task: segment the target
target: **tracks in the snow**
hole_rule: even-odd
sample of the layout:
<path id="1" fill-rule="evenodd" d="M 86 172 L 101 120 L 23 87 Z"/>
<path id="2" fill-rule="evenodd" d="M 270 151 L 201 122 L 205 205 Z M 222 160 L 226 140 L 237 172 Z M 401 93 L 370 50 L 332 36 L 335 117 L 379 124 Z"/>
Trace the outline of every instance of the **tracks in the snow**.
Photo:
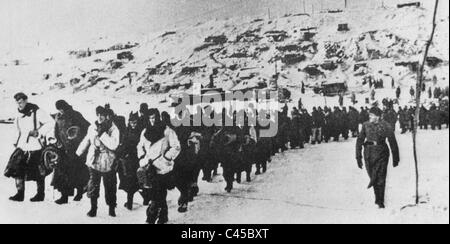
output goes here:
<path id="1" fill-rule="evenodd" d="M 235 198 L 249 200 L 260 201 L 264 201 L 279 202 L 299 207 L 305 207 L 312 208 L 329 210 L 342 211 L 366 211 L 366 209 L 353 209 L 347 208 L 349 209 L 339 208 L 335 208 L 324 206 L 309 204 L 291 201 L 287 200 L 279 199 L 264 198 L 256 197 L 252 197 L 236 195 L 229 195 L 218 193 L 211 193 L 209 194 L 203 194 L 206 195 L 217 197 L 232 198 Z"/>

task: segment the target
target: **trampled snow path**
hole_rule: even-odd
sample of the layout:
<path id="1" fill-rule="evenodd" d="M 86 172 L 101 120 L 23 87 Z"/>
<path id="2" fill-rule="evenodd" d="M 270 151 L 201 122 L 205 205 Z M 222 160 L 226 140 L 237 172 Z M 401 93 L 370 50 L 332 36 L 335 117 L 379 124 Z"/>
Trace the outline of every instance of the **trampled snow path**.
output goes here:
<path id="1" fill-rule="evenodd" d="M 358 223 L 449 223 L 448 207 L 449 203 L 449 130 L 441 131 L 421 131 L 419 135 L 419 147 L 422 201 L 427 202 L 421 206 L 401 210 L 402 207 L 414 202 L 414 165 L 412 155 L 411 135 L 398 135 L 401 158 L 401 165 L 397 169 L 389 168 L 386 210 L 377 210 L 373 203 L 373 192 L 364 188 L 369 181 L 365 171 L 357 169 L 354 157 L 354 138 L 347 142 L 333 143 L 312 146 L 308 144 L 304 150 L 294 150 L 275 156 L 265 176 L 252 176 L 253 182 L 236 185 L 236 189 L 229 195 L 223 191 L 225 185 L 220 176 L 216 178 L 213 184 L 201 182 L 199 195 L 189 207 L 187 214 L 179 214 L 176 210 L 176 201 L 179 194 L 177 190 L 169 192 L 169 217 L 172 223 Z M 107 208 L 101 198 L 98 218 L 90 219 L 85 215 L 89 207 L 89 202 L 85 199 L 80 203 L 71 203 L 62 207 L 53 203 L 53 191 L 47 186 L 46 202 L 34 204 L 27 201 L 34 193 L 36 187 L 30 183 L 27 189 L 27 199 L 24 203 L 12 203 L 6 199 L 15 192 L 13 180 L 0 177 L 0 223 L 143 223 L 145 219 L 145 207 L 142 206 L 140 197 L 136 196 L 135 210 L 129 212 L 122 206 L 126 197 L 123 192 L 118 192 L 118 218 L 107 217 Z M 0 168 L 3 169 L 11 149 L 10 145 L 12 128 L 3 125 L 0 129 L 4 135 L 0 144 Z M 55 199 L 59 195 L 55 192 Z"/>

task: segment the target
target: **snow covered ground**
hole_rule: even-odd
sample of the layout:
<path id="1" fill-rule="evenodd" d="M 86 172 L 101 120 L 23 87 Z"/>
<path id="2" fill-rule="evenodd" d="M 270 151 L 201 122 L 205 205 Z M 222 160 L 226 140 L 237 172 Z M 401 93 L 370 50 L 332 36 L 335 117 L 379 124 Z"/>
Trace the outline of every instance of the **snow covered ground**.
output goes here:
<path id="1" fill-rule="evenodd" d="M 367 73 L 376 77 L 382 71 L 386 87 L 390 87 L 389 77 L 393 77 L 396 85 L 402 88 L 400 105 L 411 105 L 410 86 L 415 84 L 415 73 L 410 68 L 394 66 L 398 61 L 417 61 L 422 51 L 423 42 L 430 32 L 433 0 L 422 0 L 423 7 L 398 9 L 394 5 L 407 1 L 399 0 L 348 1 L 348 9 L 341 13 L 326 13 L 327 9 L 343 9 L 343 1 L 327 0 L 318 1 L 278 0 L 207 0 L 172 0 L 133 0 L 124 7 L 123 1 L 61 1 L 43 0 L 36 2 L 17 0 L 0 0 L 6 8 L 0 8 L 0 26 L 8 35 L 0 36 L 0 92 L 0 121 L 13 118 L 17 108 L 12 96 L 20 90 L 30 95 L 30 100 L 51 114 L 55 112 L 54 103 L 64 98 L 91 121 L 95 118 L 95 107 L 109 102 L 119 115 L 127 115 L 143 102 L 167 111 L 170 93 L 157 93 L 150 91 L 155 84 L 207 83 L 212 68 L 219 67 L 217 85 L 230 88 L 238 83 L 243 84 L 246 76 L 256 73 L 247 83 L 264 80 L 275 72 L 273 60 L 286 54 L 279 48 L 296 49 L 311 44 L 318 44 L 317 52 L 305 50 L 306 60 L 294 65 L 279 65 L 280 78 L 278 86 L 292 90 L 293 103 L 289 104 L 291 109 L 301 97 L 305 107 L 310 110 L 314 106 L 336 106 L 339 98 L 325 98 L 306 88 L 306 94 L 300 94 L 300 80 L 311 86 L 323 78 L 309 77 L 301 70 L 311 64 L 322 64 L 330 59 L 335 60 L 336 53 L 344 54 L 343 61 L 335 71 L 324 71 L 328 80 L 336 79 L 348 82 L 350 91 L 354 91 L 359 102 L 355 107 L 368 106 L 363 102 L 369 95 L 369 88 L 361 84 L 362 77 L 352 67 L 362 60 L 368 63 Z M 222 177 L 217 177 L 214 184 L 200 183 L 201 192 L 186 214 L 176 213 L 177 191 L 169 192 L 170 223 L 449 223 L 448 130 L 419 132 L 422 206 L 400 210 L 404 206 L 414 202 L 414 171 L 411 135 L 398 135 L 402 161 L 400 167 L 389 171 L 387 209 L 381 211 L 374 208 L 372 192 L 364 188 L 369 180 L 366 173 L 357 169 L 354 157 L 354 141 L 317 145 L 275 156 L 266 175 L 254 177 L 253 183 L 238 185 L 232 194 L 225 194 Z M 97 219 L 88 219 L 85 215 L 89 207 L 88 200 L 59 207 L 52 202 L 60 195 L 48 188 L 45 203 L 11 203 L 6 199 L 15 192 L 13 180 L 0 177 L 0 223 L 144 223 L 146 210 L 140 203 L 140 197 L 136 196 L 135 211 L 129 212 L 122 207 L 126 194 L 119 192 L 118 218 L 107 218 L 107 207 L 102 205 Z M 448 48 L 449 5 L 445 0 L 440 3 L 436 36 L 430 54 L 444 61 L 435 68 L 426 67 L 427 87 L 449 87 Z M 0 170 L 4 168 L 12 149 L 14 129 L 11 125 L 0 124 Z M 129 49 L 108 51 L 84 58 L 69 56 L 67 51 L 83 49 L 97 50 L 128 42 L 139 42 L 138 46 Z M 223 34 L 228 38 L 228 42 L 200 49 L 207 37 Z M 317 27 L 317 35 L 310 41 L 304 41 L 301 28 Z M 271 39 L 269 31 L 286 31 L 289 37 L 279 43 Z M 393 89 L 376 90 L 376 99 L 380 102 L 383 98 L 396 96 Z M 131 51 L 135 59 L 131 61 L 119 60 L 117 54 L 123 51 Z M 341 33 L 337 31 L 337 24 L 348 23 L 351 31 Z M 27 199 L 34 195 L 35 185 L 27 184 Z M 183 68 L 196 68 L 197 72 L 184 74 Z M 421 101 L 427 105 L 436 100 L 428 100 L 424 93 Z M 238 36 L 245 33 L 250 40 L 238 41 Z M 118 61 L 123 63 L 122 68 L 112 68 L 112 64 Z M 344 102 L 345 107 L 350 105 L 349 93 Z M 434 75 L 437 80 L 435 85 L 430 81 Z M 327 51 L 331 51 L 333 57 L 327 57 Z M 310 16 L 299 15 L 306 11 Z"/>
<path id="2" fill-rule="evenodd" d="M 449 224 L 449 130 L 419 132 L 420 185 L 422 205 L 401 210 L 404 206 L 414 203 L 415 184 L 411 134 L 398 135 L 401 160 L 400 166 L 394 169 L 390 166 L 388 175 L 386 209 L 378 210 L 373 203 L 373 192 L 365 188 L 368 182 L 368 178 L 364 170 L 359 170 L 354 159 L 354 139 L 345 142 L 333 143 L 312 146 L 308 144 L 305 150 L 294 150 L 275 156 L 266 174 L 259 176 L 252 176 L 253 182 L 237 185 L 231 194 L 224 193 L 225 184 L 221 176 L 216 177 L 213 183 L 200 182 L 200 194 L 190 206 L 187 213 L 181 214 L 176 211 L 178 191 L 174 190 L 169 193 L 169 213 L 170 223 L 216 224 L 221 223 L 445 223 Z M 98 217 L 91 220 L 85 215 L 89 208 L 89 202 L 86 198 L 80 203 L 71 202 L 63 207 L 52 203 L 59 195 L 47 186 L 46 202 L 34 204 L 27 201 L 35 192 L 36 187 L 32 184 L 27 185 L 26 195 L 27 199 L 23 204 L 10 202 L 6 199 L 15 192 L 13 180 L 0 177 L 0 223 L 85 223 L 89 224 L 102 223 L 112 224 L 125 223 L 144 223 L 146 208 L 142 206 L 140 196 L 136 196 L 134 209 L 131 213 L 123 207 L 126 197 L 125 193 L 118 191 L 118 218 L 110 218 L 107 214 L 107 207 L 101 198 Z M 0 145 L 0 168 L 3 169 L 12 147 L 10 145 L 13 128 L 2 125 L 0 129 L 3 136 Z"/>

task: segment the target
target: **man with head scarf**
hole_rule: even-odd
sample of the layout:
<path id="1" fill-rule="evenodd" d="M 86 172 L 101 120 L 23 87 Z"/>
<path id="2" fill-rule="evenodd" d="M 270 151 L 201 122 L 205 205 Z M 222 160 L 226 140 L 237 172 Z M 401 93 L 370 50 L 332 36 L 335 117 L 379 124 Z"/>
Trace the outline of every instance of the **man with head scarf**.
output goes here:
<path id="1" fill-rule="evenodd" d="M 361 170 L 363 167 L 363 157 L 364 155 L 365 166 L 370 178 L 368 189 L 373 187 L 375 195 L 375 203 L 381 208 L 385 208 L 385 192 L 387 171 L 390 155 L 388 146 L 386 140 L 387 138 L 393 157 L 394 168 L 398 166 L 400 161 L 397 141 L 393 129 L 389 123 L 381 119 L 382 111 L 378 107 L 374 107 L 369 110 L 370 121 L 363 124 L 361 131 L 356 144 L 356 158 L 358 166 Z M 364 147 L 364 153 L 361 152 Z"/>
<path id="2" fill-rule="evenodd" d="M 84 189 L 87 185 L 89 177 L 88 169 L 84 162 L 83 157 L 78 157 L 76 154 L 76 150 L 86 135 L 90 124 L 80 113 L 76 111 L 64 100 L 60 100 L 56 102 L 55 106 L 59 113 L 55 117 L 55 136 L 61 151 L 63 152 L 63 157 L 59 164 L 56 166 L 51 185 L 57 190 L 61 192 L 61 198 L 54 202 L 58 204 L 64 204 L 68 203 L 68 197 L 74 195 L 74 189 L 77 189 L 77 193 L 73 201 L 80 201 L 83 195 Z"/>
<path id="3" fill-rule="evenodd" d="M 147 223 L 152 224 L 164 224 L 168 222 L 167 190 L 170 186 L 171 175 L 174 165 L 174 161 L 178 156 L 181 150 L 180 142 L 174 130 L 167 125 L 161 122 L 159 110 L 155 109 L 150 109 L 149 114 L 149 126 L 143 131 L 142 131 L 139 143 L 137 147 L 138 158 L 140 159 L 140 167 L 147 167 L 153 172 L 150 177 L 151 184 L 150 197 L 151 202 L 147 210 Z"/>

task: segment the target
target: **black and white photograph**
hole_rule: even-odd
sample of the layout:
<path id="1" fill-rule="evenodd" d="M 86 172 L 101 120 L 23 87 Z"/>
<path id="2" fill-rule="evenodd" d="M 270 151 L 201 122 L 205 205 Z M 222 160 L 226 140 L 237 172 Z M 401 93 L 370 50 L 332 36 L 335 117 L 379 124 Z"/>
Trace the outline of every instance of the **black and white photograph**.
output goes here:
<path id="1" fill-rule="evenodd" d="M 449 224 L 449 2 L 441 0 L 0 0 L 0 219 L 0 224 L 118 224 L 185 225 L 200 224 L 208 226 L 246 224 Z M 273 234 L 270 228 L 227 230 L 223 232 L 186 228 L 177 237 L 183 239 L 264 239 Z"/>

